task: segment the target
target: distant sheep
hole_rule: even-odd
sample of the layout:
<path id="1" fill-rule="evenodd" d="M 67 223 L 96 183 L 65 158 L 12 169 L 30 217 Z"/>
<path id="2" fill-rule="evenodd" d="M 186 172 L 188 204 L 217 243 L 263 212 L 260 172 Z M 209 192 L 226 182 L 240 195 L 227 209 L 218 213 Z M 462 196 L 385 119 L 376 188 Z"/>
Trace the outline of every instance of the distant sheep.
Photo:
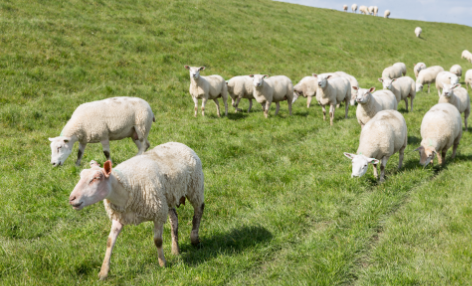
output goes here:
<path id="1" fill-rule="evenodd" d="M 416 27 L 415 29 L 415 33 L 416 37 L 420 38 L 421 32 L 422 34 L 422 29 L 420 27 Z"/>
<path id="2" fill-rule="evenodd" d="M 279 112 L 280 106 L 280 101 L 287 101 L 290 115 L 292 115 L 292 103 L 294 95 L 293 86 L 291 81 L 288 77 L 284 76 L 273 76 L 268 78 L 267 75 L 255 74 L 250 76 L 253 80 L 253 95 L 257 102 L 261 104 L 263 108 L 265 118 L 268 118 L 268 113 L 272 102 L 275 102 L 277 107 L 275 113 L 276 116 Z"/>
<path id="3" fill-rule="evenodd" d="M 389 18 L 390 14 L 390 11 L 388 10 L 387 9 L 384 13 L 384 18 Z"/>
<path id="4" fill-rule="evenodd" d="M 471 53 L 467 50 L 465 50 L 462 52 L 461 59 L 465 58 L 467 60 L 471 63 L 472 63 L 472 53 Z"/>
<path id="5" fill-rule="evenodd" d="M 229 94 L 232 99 L 232 106 L 236 109 L 236 113 L 237 112 L 242 110 L 238 108 L 241 98 L 245 98 L 249 100 L 249 105 L 248 112 L 250 112 L 252 107 L 252 99 L 254 99 L 253 92 L 253 81 L 251 77 L 247 76 L 237 76 L 232 78 L 226 82 L 227 88 Z"/>
<path id="6" fill-rule="evenodd" d="M 322 75 L 313 74 L 313 77 L 317 78 L 318 83 L 318 87 L 317 91 L 316 98 L 318 102 L 322 107 L 323 115 L 323 120 L 326 120 L 326 111 L 325 106 L 328 105 L 330 106 L 329 112 L 330 118 L 330 125 L 333 125 L 335 110 L 337 105 L 342 102 L 345 102 L 345 118 L 349 117 L 348 116 L 349 102 L 351 98 L 351 88 L 350 83 L 348 79 L 344 77 L 334 77 L 330 75 L 326 76 Z"/>
<path id="7" fill-rule="evenodd" d="M 360 6 L 359 8 L 359 12 L 362 14 L 367 15 L 368 13 L 367 7 L 365 6 Z"/>
<path id="8" fill-rule="evenodd" d="M 442 71 L 436 76 L 435 85 L 438 91 L 438 95 L 441 96 L 444 84 L 454 84 L 452 85 L 459 83 L 459 81 L 458 77 L 454 74 L 450 72 L 444 71 Z"/>
<path id="9" fill-rule="evenodd" d="M 404 72 L 403 66 L 397 65 L 393 65 L 384 69 L 382 73 L 382 78 L 385 79 L 392 79 L 401 77 L 403 74 L 403 70 Z M 406 67 L 405 68 L 406 70 Z"/>
<path id="10" fill-rule="evenodd" d="M 220 115 L 220 108 L 218 98 L 222 97 L 225 107 L 225 116 L 227 116 L 228 109 L 227 102 L 227 86 L 225 81 L 220 75 L 201 76 L 199 72 L 205 69 L 205 66 L 197 67 L 192 67 L 185 65 L 184 67 L 189 70 L 190 76 L 190 85 L 189 92 L 195 104 L 194 109 L 194 116 L 197 117 L 198 103 L 198 99 L 202 99 L 202 116 L 206 115 L 205 114 L 205 107 L 207 100 L 211 99 L 215 102 L 217 110 L 218 117 L 222 116 Z"/>
<path id="11" fill-rule="evenodd" d="M 352 4 L 351 8 L 352 10 L 352 12 L 357 13 L 358 5 L 356 4 Z"/>
<path id="12" fill-rule="evenodd" d="M 368 10 L 369 15 L 374 15 L 374 6 L 370 6 L 369 5 Z"/>
<path id="13" fill-rule="evenodd" d="M 462 75 L 462 67 L 460 65 L 456 64 L 451 67 L 450 72 L 454 74 L 460 79 Z"/>
<path id="14" fill-rule="evenodd" d="M 312 100 L 316 95 L 317 87 L 318 86 L 317 79 L 312 76 L 308 76 L 301 79 L 299 83 L 294 86 L 294 97 L 292 103 L 294 103 L 298 98 L 300 96 L 307 98 L 307 108 L 309 108 Z"/>
<path id="15" fill-rule="evenodd" d="M 405 76 L 406 77 L 401 77 L 397 79 L 379 79 L 380 82 L 382 82 L 384 89 L 387 89 L 393 92 L 396 98 L 398 105 L 402 99 L 404 100 L 406 105 L 406 110 L 408 113 L 408 96 L 410 99 L 411 111 L 413 111 L 413 101 L 416 95 L 415 82 L 411 77 Z"/>
<path id="16" fill-rule="evenodd" d="M 465 77 L 465 83 L 468 90 L 469 86 L 471 86 L 472 88 L 472 69 L 470 69 L 466 72 Z"/>
<path id="17" fill-rule="evenodd" d="M 388 159 L 394 154 L 399 152 L 399 164 L 398 169 L 401 169 L 404 156 L 404 151 L 407 145 L 407 126 L 404 118 L 397 110 L 384 110 L 377 113 L 364 127 L 361 132 L 357 154 L 347 153 L 343 154 L 352 161 L 352 172 L 351 177 L 361 177 L 367 172 L 368 164 L 373 164 L 375 178 L 378 177 L 377 165 L 382 160 L 380 168 L 381 172 L 380 181 L 384 181 L 385 175 L 385 169 Z"/>
<path id="18" fill-rule="evenodd" d="M 462 135 L 461 117 L 456 107 L 448 103 L 438 103 L 431 108 L 425 115 L 422 121 L 421 128 L 421 138 L 422 136 L 421 146 L 414 150 L 420 153 L 420 164 L 424 166 L 430 163 L 433 164 L 434 156 L 437 155 L 439 164 L 442 164 L 445 159 L 447 150 L 453 145 L 453 153 L 451 157 L 453 160 Z"/>
<path id="19" fill-rule="evenodd" d="M 374 6 L 374 16 L 377 16 L 378 14 L 378 10 L 379 10 L 377 6 Z"/>
<path id="20" fill-rule="evenodd" d="M 358 95 L 356 100 L 358 104 L 356 111 L 356 115 L 358 122 L 361 126 L 361 128 L 379 112 L 383 110 L 397 110 L 398 104 L 395 95 L 391 91 L 387 90 L 383 90 L 372 93 L 375 91 L 375 87 L 368 89 L 358 89 Z"/>
<path id="21" fill-rule="evenodd" d="M 420 62 L 414 65 L 414 73 L 416 78 L 418 77 L 419 73 L 422 69 L 426 69 L 426 67 L 427 67 L 425 63 L 421 62 Z"/>
<path id="22" fill-rule="evenodd" d="M 449 103 L 455 106 L 461 114 L 464 113 L 464 123 L 465 129 L 467 132 L 467 122 L 470 112 L 471 107 L 470 106 L 470 99 L 467 90 L 461 87 L 460 88 L 460 84 L 456 83 L 457 84 L 444 84 L 444 88 L 441 96 L 438 103 Z"/>
<path id="23" fill-rule="evenodd" d="M 430 93 L 430 85 L 435 82 L 437 75 L 444 70 L 441 66 L 434 66 L 427 68 L 420 71 L 416 81 L 416 92 L 418 92 L 422 90 L 424 85 L 428 83 L 428 93 Z"/>
<path id="24" fill-rule="evenodd" d="M 343 5 L 343 9 L 346 13 L 348 10 L 348 5 Z"/>

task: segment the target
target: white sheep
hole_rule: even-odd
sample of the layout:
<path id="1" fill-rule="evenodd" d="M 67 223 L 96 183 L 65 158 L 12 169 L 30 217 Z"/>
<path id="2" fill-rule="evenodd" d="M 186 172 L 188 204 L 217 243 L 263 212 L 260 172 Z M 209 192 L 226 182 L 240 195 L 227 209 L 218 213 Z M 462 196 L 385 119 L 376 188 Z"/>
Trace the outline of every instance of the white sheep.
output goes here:
<path id="1" fill-rule="evenodd" d="M 356 4 L 352 4 L 351 8 L 352 10 L 352 12 L 357 13 L 358 5 Z"/>
<path id="2" fill-rule="evenodd" d="M 280 108 L 280 101 L 287 101 L 288 103 L 289 114 L 292 115 L 292 103 L 294 95 L 293 86 L 291 81 L 288 77 L 284 76 L 274 76 L 267 78 L 267 75 L 255 74 L 250 76 L 253 80 L 253 95 L 257 102 L 261 104 L 264 111 L 265 118 L 268 118 L 268 113 L 272 102 L 275 102 L 277 107 L 276 108 L 275 115 L 277 115 Z"/>
<path id="3" fill-rule="evenodd" d="M 374 6 L 374 16 L 378 16 L 378 10 L 379 10 L 377 6 Z"/>
<path id="4" fill-rule="evenodd" d="M 318 87 L 316 95 L 317 102 L 322 106 L 323 120 L 326 120 L 326 111 L 325 106 L 328 105 L 330 106 L 329 112 L 330 118 L 330 125 L 333 125 L 335 110 L 337 105 L 344 101 L 345 103 L 345 118 L 349 117 L 348 116 L 349 103 L 351 96 L 351 88 L 350 83 L 348 79 L 344 77 L 337 77 L 313 74 L 313 78 L 314 76 L 318 82 Z"/>
<path id="5" fill-rule="evenodd" d="M 438 66 L 434 66 L 427 68 L 420 71 L 418 76 L 416 80 L 416 92 L 418 92 L 422 90 L 424 85 L 428 83 L 428 93 L 430 93 L 430 85 L 435 82 L 437 75 L 444 70 L 442 67 Z"/>
<path id="6" fill-rule="evenodd" d="M 441 96 L 444 83 L 445 84 L 455 84 L 459 83 L 459 81 L 458 77 L 454 74 L 450 72 L 446 71 L 441 71 L 443 72 L 439 72 L 437 76 L 436 75 L 435 85 L 437 89 L 439 97 L 440 96 Z"/>
<path id="7" fill-rule="evenodd" d="M 374 15 L 374 6 L 369 6 L 367 10 L 368 10 L 369 15 Z"/>
<path id="8" fill-rule="evenodd" d="M 80 210 L 87 206 L 103 200 L 107 214 L 112 221 L 111 231 L 108 237 L 105 257 L 99 275 L 99 279 L 105 279 L 109 271 L 111 254 L 117 238 L 123 227 L 130 224 L 137 225 L 146 221 L 154 221 L 154 242 L 158 252 L 158 260 L 161 267 L 166 265 L 162 244 L 163 228 L 169 214 L 171 225 L 172 247 L 172 254 L 179 255 L 178 238 L 178 219 L 176 209 L 188 199 L 194 208 L 193 225 L 190 237 L 193 245 L 199 245 L 199 228 L 204 209 L 204 179 L 201 161 L 195 152 L 184 144 L 174 142 L 170 142 L 158 146 L 142 155 L 134 157 L 112 168 L 111 161 L 106 161 L 103 169 L 95 162 L 91 161 L 91 169 L 86 169 L 81 172 L 79 181 L 70 195 L 69 200 L 70 205 L 76 210 Z"/>
<path id="9" fill-rule="evenodd" d="M 472 69 L 470 69 L 466 72 L 464 80 L 467 88 L 467 91 L 470 85 L 472 88 Z"/>
<path id="10" fill-rule="evenodd" d="M 363 5 L 359 7 L 359 12 L 362 14 L 367 15 L 368 13 L 368 11 L 366 6 Z"/>
<path id="11" fill-rule="evenodd" d="M 397 79 L 383 79 L 379 78 L 379 81 L 383 83 L 383 88 L 392 91 L 394 94 L 398 104 L 402 100 L 404 100 L 406 105 L 406 110 L 408 113 L 408 96 L 410 99 L 411 111 L 413 111 L 413 101 L 416 95 L 415 82 L 411 77 L 405 76 L 406 77 L 401 77 Z"/>
<path id="12" fill-rule="evenodd" d="M 450 72 L 456 75 L 459 79 L 459 81 L 462 75 L 462 67 L 460 65 L 456 64 L 451 67 Z"/>
<path id="13" fill-rule="evenodd" d="M 416 27 L 415 29 L 415 33 L 416 37 L 420 38 L 421 32 L 422 34 L 422 29 L 420 27 Z"/>
<path id="14" fill-rule="evenodd" d="M 358 88 L 358 95 L 356 99 L 358 105 L 356 111 L 356 117 L 361 128 L 379 112 L 383 110 L 397 110 L 398 104 L 395 96 L 392 92 L 388 90 L 384 90 L 378 91 L 372 94 L 375 90 L 375 87 L 368 89 L 364 89 Z"/>
<path id="15" fill-rule="evenodd" d="M 416 78 L 418 77 L 419 73 L 422 69 L 426 69 L 426 67 L 427 67 L 425 63 L 421 62 L 420 62 L 414 65 L 414 73 Z"/>
<path id="16" fill-rule="evenodd" d="M 225 116 L 227 116 L 228 109 L 227 102 L 227 86 L 225 81 L 220 75 L 201 76 L 199 72 L 205 69 L 205 66 L 197 67 L 192 67 L 185 65 L 184 67 L 189 70 L 190 76 L 190 85 L 189 92 L 194 102 L 194 116 L 197 117 L 198 103 L 198 99 L 202 99 L 202 116 L 206 115 L 205 114 L 205 108 L 206 102 L 210 99 L 214 101 L 216 105 L 217 109 L 217 114 L 219 118 L 221 116 L 220 112 L 220 108 L 218 98 L 222 97 L 225 107 Z"/>
<path id="17" fill-rule="evenodd" d="M 348 5 L 343 5 L 343 10 L 347 12 L 348 10 Z"/>
<path id="18" fill-rule="evenodd" d="M 317 79 L 312 76 L 308 76 L 301 79 L 299 83 L 294 86 L 294 95 L 292 103 L 293 103 L 297 100 L 299 96 L 302 96 L 307 98 L 307 108 L 309 108 L 313 97 L 317 96 L 316 95 L 317 85 L 318 87 Z"/>
<path id="19" fill-rule="evenodd" d="M 384 13 L 384 18 L 389 18 L 390 14 L 390 11 L 388 10 L 387 9 Z"/>
<path id="20" fill-rule="evenodd" d="M 461 59 L 465 58 L 465 59 L 471 63 L 472 63 L 472 52 L 471 54 L 468 50 L 464 50 L 461 55 Z"/>
<path id="21" fill-rule="evenodd" d="M 407 70 L 406 65 L 402 62 L 398 62 L 392 65 L 392 66 L 396 68 L 401 70 L 402 75 L 405 76 L 407 72 Z"/>
<path id="22" fill-rule="evenodd" d="M 110 160 L 110 153 L 109 140 L 120 140 L 128 137 L 132 139 L 138 148 L 138 155 L 146 151 L 150 146 L 147 138 L 153 121 L 155 123 L 155 118 L 150 106 L 145 100 L 133 97 L 115 97 L 106 99 L 82 104 L 76 109 L 58 137 L 48 139 L 51 141 L 51 163 L 54 167 L 62 165 L 71 153 L 74 144 L 78 141 L 79 145 L 78 155 L 76 165 L 80 165 L 81 159 L 87 143 L 101 143 L 107 160 Z"/>
<path id="23" fill-rule="evenodd" d="M 464 113 L 464 123 L 465 129 L 467 132 L 467 122 L 470 112 L 470 99 L 467 90 L 461 87 L 459 83 L 453 84 L 449 84 L 445 83 L 443 87 L 443 91 L 441 96 L 439 99 L 439 103 L 449 103 L 455 106 L 461 114 Z"/>
<path id="24" fill-rule="evenodd" d="M 227 81 L 226 81 L 228 93 L 232 99 L 232 106 L 236 109 L 236 113 L 237 112 L 242 110 L 238 108 L 241 98 L 245 98 L 249 100 L 249 105 L 248 112 L 250 112 L 252 107 L 252 99 L 254 99 L 253 92 L 253 81 L 251 77 L 247 76 L 236 76 Z"/>
<path id="25" fill-rule="evenodd" d="M 343 154 L 352 161 L 352 172 L 351 177 L 361 177 L 367 172 L 368 164 L 373 164 L 375 178 L 378 177 L 377 165 L 382 160 L 380 167 L 381 170 L 380 181 L 384 181 L 385 172 L 385 168 L 389 158 L 394 154 L 399 152 L 399 164 L 398 169 L 401 169 L 404 156 L 404 151 L 407 145 L 407 126 L 404 118 L 397 110 L 384 110 L 377 113 L 364 127 L 361 132 L 357 154 L 347 153 Z"/>
<path id="26" fill-rule="evenodd" d="M 385 79 L 392 79 L 401 77 L 403 74 L 403 66 L 396 64 L 398 65 L 393 65 L 388 67 L 383 70 L 382 74 L 382 78 Z"/>
<path id="27" fill-rule="evenodd" d="M 433 164 L 434 156 L 437 155 L 439 164 L 442 164 L 445 159 L 447 150 L 453 145 L 453 153 L 451 157 L 453 160 L 462 135 L 461 117 L 456 107 L 448 103 L 438 103 L 431 108 L 425 115 L 422 121 L 421 128 L 421 135 L 422 139 L 421 144 L 415 151 L 419 151 L 420 157 L 420 164 L 425 166 L 429 163 Z"/>
<path id="28" fill-rule="evenodd" d="M 332 74 L 335 76 L 338 76 L 347 78 L 349 80 L 351 87 L 351 95 L 350 104 L 353 106 L 357 97 L 357 89 L 353 88 L 355 87 L 359 88 L 359 86 L 358 82 L 355 77 L 351 75 L 341 71 L 338 71 Z"/>

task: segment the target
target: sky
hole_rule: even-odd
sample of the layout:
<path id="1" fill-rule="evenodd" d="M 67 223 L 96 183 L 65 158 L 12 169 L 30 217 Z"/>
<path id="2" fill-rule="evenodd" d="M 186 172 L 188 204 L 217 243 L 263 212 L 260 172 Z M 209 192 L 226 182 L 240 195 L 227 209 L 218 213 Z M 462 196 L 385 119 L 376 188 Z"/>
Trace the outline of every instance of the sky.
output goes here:
<path id="1" fill-rule="evenodd" d="M 390 17 L 434 22 L 440 22 L 453 23 L 465 25 L 472 27 L 472 0 L 385 0 L 364 0 L 356 2 L 358 0 L 352 0 L 348 1 L 344 0 L 275 0 L 279 1 L 321 8 L 327 8 L 331 9 L 342 10 L 343 5 L 348 5 L 350 12 L 352 3 L 355 3 L 359 6 L 363 5 L 367 6 L 375 6 L 379 7 L 379 15 L 383 15 L 384 11 L 388 9 L 391 13 Z"/>

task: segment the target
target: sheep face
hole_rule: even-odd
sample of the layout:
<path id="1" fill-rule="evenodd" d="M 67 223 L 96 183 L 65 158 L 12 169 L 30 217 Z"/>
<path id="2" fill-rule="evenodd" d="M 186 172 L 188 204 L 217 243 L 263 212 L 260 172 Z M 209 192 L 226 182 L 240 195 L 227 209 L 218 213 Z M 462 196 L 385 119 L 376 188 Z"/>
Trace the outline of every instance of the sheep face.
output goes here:
<path id="1" fill-rule="evenodd" d="M 445 84 L 447 83 L 443 84 L 443 90 L 442 95 L 447 97 L 451 97 L 453 94 L 453 90 L 461 85 L 459 84 Z"/>
<path id="2" fill-rule="evenodd" d="M 364 89 L 358 88 L 358 92 L 356 100 L 357 103 L 361 104 L 365 104 L 370 101 L 372 95 L 370 94 L 375 91 L 375 87 L 373 87 L 369 89 Z"/>
<path id="3" fill-rule="evenodd" d="M 384 91 L 385 90 L 392 90 L 392 85 L 394 81 L 394 79 L 385 79 L 379 78 L 379 81 L 382 83 Z"/>
<path id="4" fill-rule="evenodd" d="M 76 210 L 80 210 L 87 206 L 91 205 L 104 199 L 110 194 L 112 189 L 109 177 L 111 173 L 111 161 L 107 161 L 104 165 L 104 169 L 100 168 L 96 162 L 91 164 L 92 168 L 83 170 L 80 175 L 81 178 L 70 195 L 69 200 L 69 204 Z"/>
<path id="5" fill-rule="evenodd" d="M 257 88 L 262 86 L 264 81 L 264 78 L 268 77 L 266 76 L 268 75 L 255 74 L 249 76 L 253 78 L 253 83 L 254 87 L 256 87 Z"/>
<path id="6" fill-rule="evenodd" d="M 423 84 L 417 82 L 416 85 L 416 92 L 419 92 L 423 90 Z"/>
<path id="7" fill-rule="evenodd" d="M 205 67 L 204 66 L 198 67 L 191 67 L 187 65 L 184 67 L 189 70 L 190 76 L 192 78 L 196 80 L 200 77 L 200 71 L 205 69 Z"/>
<path id="8" fill-rule="evenodd" d="M 435 148 L 431 146 L 427 146 L 426 148 L 422 146 L 421 146 L 414 150 L 417 151 L 418 151 L 420 155 L 420 164 L 423 166 L 427 166 L 428 164 L 433 162 L 434 156 L 437 152 Z"/>
<path id="9" fill-rule="evenodd" d="M 361 154 L 358 155 L 344 152 L 344 155 L 351 160 L 352 164 L 352 171 L 351 178 L 356 177 L 362 177 L 366 173 L 368 168 L 368 164 L 378 164 L 379 160 L 372 158 L 367 157 Z"/>
<path id="10" fill-rule="evenodd" d="M 327 76 L 323 75 L 317 75 L 319 76 L 314 75 L 312 75 L 316 77 L 318 82 L 318 86 L 323 89 L 326 87 L 328 79 L 331 78 L 331 75 Z"/>
<path id="11" fill-rule="evenodd" d="M 50 148 L 51 146 L 51 164 L 55 167 L 59 166 L 64 164 L 65 161 L 71 153 L 72 152 L 73 142 L 71 142 L 71 138 L 62 136 L 48 139 L 51 141 Z"/>

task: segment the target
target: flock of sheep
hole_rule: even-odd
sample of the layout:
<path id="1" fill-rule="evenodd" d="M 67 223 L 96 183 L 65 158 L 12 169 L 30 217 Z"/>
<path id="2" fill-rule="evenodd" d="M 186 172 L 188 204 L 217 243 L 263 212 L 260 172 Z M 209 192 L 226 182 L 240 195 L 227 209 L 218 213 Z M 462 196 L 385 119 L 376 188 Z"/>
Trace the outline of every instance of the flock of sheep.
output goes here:
<path id="1" fill-rule="evenodd" d="M 377 6 L 372 6 L 366 7 L 368 6 L 361 5 L 359 8 L 359 12 L 362 14 L 367 15 L 367 14 L 375 16 L 379 15 L 378 14 L 378 10 L 379 10 Z M 352 4 L 351 8 L 352 10 L 352 12 L 357 13 L 358 7 L 358 5 L 356 4 Z M 384 13 L 384 18 L 389 18 L 390 14 L 390 11 L 388 10 L 387 9 Z M 348 10 L 348 5 L 343 5 L 343 10 L 347 12 Z"/>
<path id="2" fill-rule="evenodd" d="M 58 137 L 51 138 L 51 162 L 54 167 L 62 165 L 71 153 L 75 142 L 80 142 L 76 164 L 79 165 L 87 143 L 101 143 L 106 160 L 102 169 L 96 161 L 90 162 L 91 168 L 81 172 L 79 181 L 69 197 L 69 203 L 74 209 L 78 210 L 103 200 L 108 215 L 112 221 L 105 257 L 99 275 L 100 279 L 106 278 L 109 271 L 111 253 L 117 238 L 124 225 L 154 221 L 154 241 L 158 251 L 158 259 L 161 266 L 166 264 L 162 246 L 163 225 L 169 215 L 172 229 L 172 254 L 179 254 L 178 237 L 178 220 L 176 208 L 188 200 L 194 208 L 194 216 L 192 221 L 191 242 L 196 246 L 199 242 L 199 227 L 204 209 L 204 179 L 201 161 L 196 153 L 186 145 L 174 142 L 165 143 L 145 152 L 151 146 L 147 139 L 155 116 L 150 106 L 144 99 L 129 97 L 116 97 L 82 104 L 76 109 Z M 290 115 L 293 102 L 300 96 L 307 97 L 307 108 L 314 97 L 322 107 L 323 119 L 326 120 L 326 106 L 329 106 L 330 125 L 333 125 L 335 110 L 344 102 L 346 119 L 349 105 L 357 104 L 356 118 L 362 128 L 357 153 L 344 153 L 352 162 L 352 177 L 361 177 L 367 172 L 368 164 L 373 164 L 375 178 L 379 177 L 376 165 L 380 165 L 380 180 L 384 181 L 386 162 L 395 153 L 399 153 L 399 168 L 401 168 L 405 149 L 407 145 L 407 126 L 403 115 L 396 110 L 401 101 L 405 102 L 407 111 L 413 111 L 413 102 L 417 93 L 426 85 L 436 84 L 440 96 L 439 102 L 426 113 L 421 124 L 422 143 L 415 151 L 419 152 L 421 165 L 432 164 L 435 156 L 442 165 L 448 149 L 453 146 L 453 159 L 463 132 L 460 113 L 464 113 L 464 124 L 467 131 L 467 121 L 470 111 L 470 100 L 467 90 L 459 86 L 459 80 L 463 74 L 460 65 L 453 65 L 448 73 L 440 66 L 426 67 L 425 63 L 417 63 L 413 69 L 416 77 L 416 81 L 406 75 L 407 69 L 405 63 L 396 63 L 384 69 L 379 80 L 383 85 L 383 90 L 377 91 L 372 87 L 368 89 L 360 88 L 355 77 L 341 71 L 329 73 L 315 74 L 305 77 L 296 85 L 286 76 L 269 76 L 261 74 L 234 77 L 226 81 L 220 75 L 203 76 L 199 73 L 206 68 L 186 66 L 190 74 L 190 85 L 189 92 L 193 99 L 197 117 L 198 99 L 202 100 L 201 112 L 204 116 L 206 102 L 210 99 L 216 103 L 218 116 L 221 116 L 218 98 L 223 98 L 226 116 L 228 112 L 228 93 L 236 112 L 242 111 L 238 108 L 241 98 L 249 99 L 249 113 L 254 99 L 262 105 L 264 115 L 267 119 L 271 103 L 275 102 L 277 106 L 275 114 L 279 111 L 281 101 L 287 101 Z M 122 139 L 130 137 L 139 149 L 136 156 L 112 168 L 110 157 L 109 141 Z M 467 87 L 472 84 L 472 70 L 468 70 L 465 77 Z M 461 56 L 472 62 L 472 54 L 465 50 Z"/>

